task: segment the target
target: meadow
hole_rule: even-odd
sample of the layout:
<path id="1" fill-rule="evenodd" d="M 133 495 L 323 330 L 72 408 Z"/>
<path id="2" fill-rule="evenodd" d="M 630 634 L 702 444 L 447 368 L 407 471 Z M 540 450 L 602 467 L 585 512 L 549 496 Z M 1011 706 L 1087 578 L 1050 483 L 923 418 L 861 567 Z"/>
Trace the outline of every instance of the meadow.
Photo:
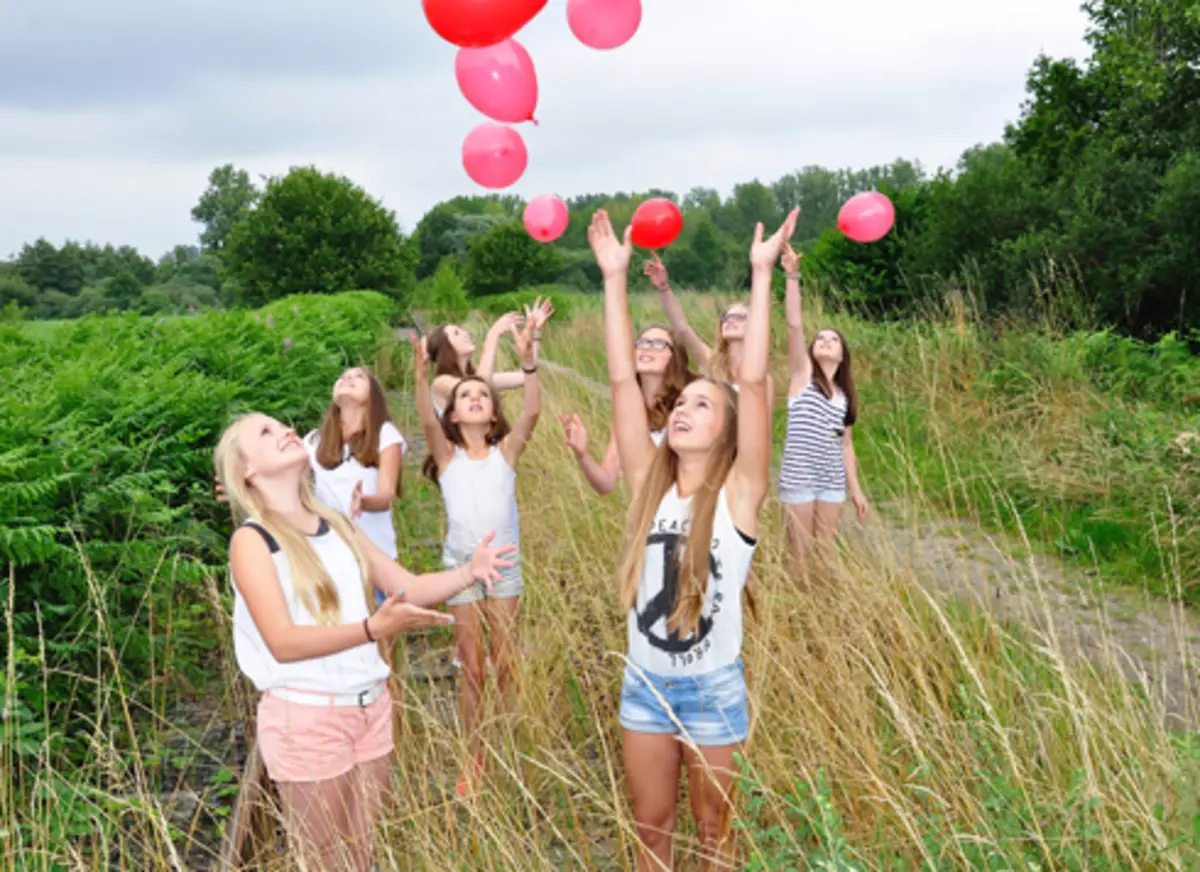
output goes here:
<path id="1" fill-rule="evenodd" d="M 0 508 L 3 520 L 5 667 L 0 788 L 0 869 L 192 869 L 213 864 L 240 773 L 232 747 L 250 696 L 232 664 L 223 551 L 228 522 L 212 499 L 208 451 L 232 409 L 256 407 L 309 427 L 314 425 L 345 362 L 370 362 L 394 391 L 394 412 L 404 433 L 418 433 L 411 404 L 411 361 L 384 297 L 360 294 L 283 300 L 263 310 L 176 319 L 92 318 L 34 336 L 3 324 L 4 416 L 0 416 Z M 1119 680 L 1120 652 L 1083 662 L 1062 641 L 1070 627 L 1029 631 L 936 591 L 926 569 L 883 539 L 852 536 L 829 583 L 800 588 L 785 568 L 779 505 L 769 501 L 756 569 L 758 607 L 745 636 L 753 724 L 736 821 L 744 869 L 1200 869 L 1200 742 L 1194 730 L 1167 729 L 1159 687 Z M 1049 324 L 986 325 L 954 301 L 914 322 L 871 323 L 813 297 L 805 302 L 808 325 L 838 325 L 851 341 L 865 409 L 856 437 L 864 482 L 883 523 L 910 513 L 978 525 L 1022 552 L 1057 556 L 1090 591 L 1129 584 L 1175 602 L 1198 600 L 1197 457 L 1199 366 L 1176 339 L 1148 346 L 1104 333 L 1062 335 Z M 478 798 L 455 802 L 452 790 L 466 752 L 454 724 L 454 683 L 439 677 L 450 643 L 443 631 L 401 643 L 396 802 L 381 832 L 381 869 L 632 869 L 634 833 L 622 783 L 617 708 L 625 637 L 612 574 L 623 523 L 623 495 L 592 496 L 562 441 L 553 412 L 579 410 L 597 453 L 607 437 L 608 403 L 584 378 L 604 378 L 598 298 L 574 297 L 546 331 L 545 356 L 579 375 L 544 369 L 548 407 L 518 475 L 526 581 L 519 717 L 493 713 L 486 726 L 491 777 Z M 407 565 L 431 567 L 441 530 L 439 493 L 408 465 L 396 519 Z M 721 301 L 705 295 L 686 302 L 700 332 L 713 328 Z M 637 323 L 661 320 L 651 298 L 634 300 Z M 687 805 L 682 805 L 680 856 L 691 861 Z M 262 868 L 289 868 L 279 852 L 264 852 Z M 785 338 L 781 311 L 774 332 L 780 365 Z M 1017 572 L 1005 583 L 1039 590 Z"/>

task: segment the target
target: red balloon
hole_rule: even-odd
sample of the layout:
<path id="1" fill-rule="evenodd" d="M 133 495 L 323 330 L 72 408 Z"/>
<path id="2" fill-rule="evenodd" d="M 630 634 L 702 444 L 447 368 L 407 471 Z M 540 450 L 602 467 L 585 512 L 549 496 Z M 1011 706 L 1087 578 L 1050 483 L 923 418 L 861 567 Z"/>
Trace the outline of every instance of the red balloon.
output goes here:
<path id="1" fill-rule="evenodd" d="M 681 233 L 683 225 L 683 217 L 678 207 L 667 198 L 653 198 L 642 203 L 635 212 L 632 218 L 632 242 L 638 247 L 650 249 L 664 248 L 674 242 Z"/>
<path id="2" fill-rule="evenodd" d="M 528 159 L 526 147 L 520 134 L 512 128 L 492 122 L 484 122 L 471 131 L 463 143 L 462 161 L 466 172 L 477 183 L 490 189 L 503 189 L 515 183 L 525 171 Z"/>
<path id="3" fill-rule="evenodd" d="M 895 222 L 895 209 L 889 198 L 878 192 L 865 192 L 854 196 L 842 206 L 838 218 L 838 227 L 848 238 L 861 243 L 871 243 L 882 239 L 892 228 Z"/>
<path id="4" fill-rule="evenodd" d="M 434 30 L 443 38 L 455 45 L 466 48 L 485 48 L 507 39 L 520 30 L 546 6 L 548 0 L 423 0 L 423 8 L 427 19 Z"/>

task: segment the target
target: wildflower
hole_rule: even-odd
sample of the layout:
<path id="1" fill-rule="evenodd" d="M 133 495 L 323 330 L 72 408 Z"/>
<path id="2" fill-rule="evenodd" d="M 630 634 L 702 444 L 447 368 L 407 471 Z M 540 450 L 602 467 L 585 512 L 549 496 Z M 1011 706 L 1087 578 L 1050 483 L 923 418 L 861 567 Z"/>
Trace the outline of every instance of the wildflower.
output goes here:
<path id="1" fill-rule="evenodd" d="M 293 314 L 299 315 L 299 309 L 298 304 L 294 304 L 292 308 Z"/>
<path id="2" fill-rule="evenodd" d="M 269 328 L 273 328 L 275 325 L 275 320 L 273 314 L 268 314 L 266 321 L 266 326 Z"/>
<path id="3" fill-rule="evenodd" d="M 285 353 L 292 348 L 292 339 L 289 337 L 284 339 L 283 344 L 283 350 Z"/>

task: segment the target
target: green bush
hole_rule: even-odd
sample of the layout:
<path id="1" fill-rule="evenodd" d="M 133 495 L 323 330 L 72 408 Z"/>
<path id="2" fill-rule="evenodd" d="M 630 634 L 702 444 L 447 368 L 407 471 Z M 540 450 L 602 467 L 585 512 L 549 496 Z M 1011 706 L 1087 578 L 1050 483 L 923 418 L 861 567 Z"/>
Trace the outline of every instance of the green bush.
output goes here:
<path id="1" fill-rule="evenodd" d="M 92 316 L 45 330 L 34 324 L 0 323 L 0 565 L 6 565 L 4 602 L 13 597 L 13 640 L 18 716 L 49 712 L 48 723 L 60 725 L 66 716 L 88 718 L 92 692 L 118 669 L 125 691 L 137 699 L 154 663 L 170 659 L 172 675 L 185 682 L 203 681 L 202 657 L 219 642 L 205 616 L 203 578 L 224 577 L 229 511 L 213 499 L 211 452 L 222 429 L 236 413 L 257 409 L 293 423 L 300 432 L 317 424 L 328 401 L 330 386 L 345 365 L 371 356 L 394 304 L 380 294 L 357 292 L 330 297 L 309 296 L 284 299 L 258 312 L 217 312 L 191 317 Z M 101 657 L 102 641 L 122 653 L 118 664 Z M 55 731 L 52 746 L 75 731 Z"/>
<path id="2" fill-rule="evenodd" d="M 525 306 L 532 306 L 539 297 L 551 297 L 555 310 L 555 320 L 570 320 L 573 304 L 573 298 L 579 294 L 572 287 L 556 284 L 544 284 L 521 289 L 513 292 L 488 296 L 471 300 L 475 307 L 492 317 L 497 317 L 509 311 L 523 311 Z"/>

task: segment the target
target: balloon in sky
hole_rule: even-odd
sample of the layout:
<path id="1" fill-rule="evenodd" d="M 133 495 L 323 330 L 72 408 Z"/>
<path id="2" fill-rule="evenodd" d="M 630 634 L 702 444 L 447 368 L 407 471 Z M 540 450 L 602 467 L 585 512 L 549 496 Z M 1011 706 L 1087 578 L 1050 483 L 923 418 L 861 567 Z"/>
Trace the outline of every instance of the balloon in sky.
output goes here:
<path id="1" fill-rule="evenodd" d="M 838 215 L 838 227 L 848 238 L 861 243 L 870 243 L 882 239 L 893 227 L 895 220 L 895 209 L 889 198 L 879 192 L 865 192 L 854 196 L 844 204 Z"/>
<path id="2" fill-rule="evenodd" d="M 505 123 L 519 123 L 532 120 L 538 99 L 538 83 L 533 61 L 524 47 L 514 39 L 507 39 L 492 46 L 481 48 L 461 48 L 456 56 L 455 71 L 460 89 L 471 105 L 488 117 Z"/>
<path id="3" fill-rule="evenodd" d="M 511 37 L 522 28 L 545 7 L 547 0 L 422 0 L 426 17 L 435 32 L 451 43 L 466 48 L 481 48 L 493 45 Z"/>
<path id="4" fill-rule="evenodd" d="M 516 182 L 525 171 L 528 160 L 527 150 L 521 135 L 511 128 L 492 122 L 484 122 L 471 131 L 463 142 L 462 159 L 464 168 L 473 181 L 485 187 L 495 189 L 505 188 Z"/>
<path id="5" fill-rule="evenodd" d="M 632 243 L 638 247 L 650 249 L 664 248 L 676 240 L 682 230 L 683 220 L 681 212 L 673 202 L 665 198 L 653 198 L 642 203 L 635 212 L 632 218 Z"/>
<path id="6" fill-rule="evenodd" d="M 560 237 L 565 231 L 569 222 L 568 208 L 562 200 L 555 196 L 543 195 L 532 199 L 525 209 L 523 218 L 525 227 L 532 237 L 540 242 L 551 242 Z"/>
<path id="7" fill-rule="evenodd" d="M 567 15 L 570 28 L 577 38 L 586 45 L 596 49 L 607 50 L 621 46 L 631 39 L 639 27 L 642 15 L 641 0 L 567 0 Z"/>

